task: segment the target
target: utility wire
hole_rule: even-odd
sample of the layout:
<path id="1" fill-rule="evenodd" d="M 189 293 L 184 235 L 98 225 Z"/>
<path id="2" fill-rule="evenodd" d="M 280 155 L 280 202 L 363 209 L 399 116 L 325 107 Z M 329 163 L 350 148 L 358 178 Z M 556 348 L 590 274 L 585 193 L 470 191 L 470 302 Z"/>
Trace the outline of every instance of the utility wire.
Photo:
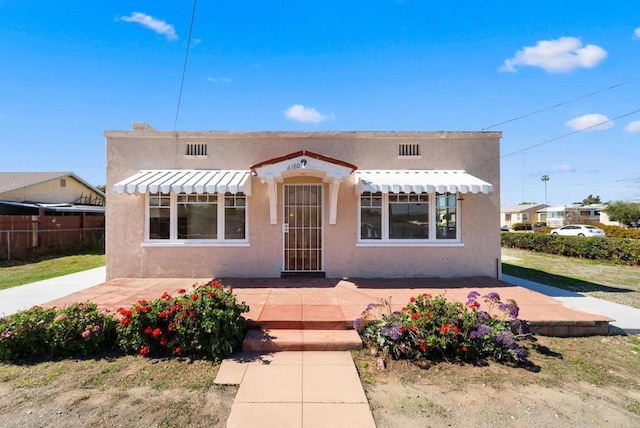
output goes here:
<path id="1" fill-rule="evenodd" d="M 615 183 L 630 181 L 636 181 L 639 179 L 635 178 L 623 178 L 625 179 L 620 179 L 605 181 L 588 182 L 582 183 L 577 183 L 561 185 L 555 185 L 554 188 L 573 187 L 602 184 Z"/>
<path id="2" fill-rule="evenodd" d="M 183 68 L 180 87 L 175 116 L 174 125 L 174 131 L 176 131 L 180 108 L 186 72 L 190 47 L 191 43 L 192 33 L 195 16 L 196 10 L 197 0 L 194 0 L 192 14 L 190 24 L 186 51 Z"/>
<path id="3" fill-rule="evenodd" d="M 481 131 L 485 131 L 496 127 L 505 124 L 525 118 L 534 115 L 571 103 L 582 99 L 626 85 L 640 80 L 640 77 L 637 77 L 630 80 L 613 85 L 608 87 L 573 99 L 556 104 L 552 106 L 541 109 L 528 113 L 515 117 L 511 119 L 494 124 L 485 128 L 482 128 Z"/>
<path id="4" fill-rule="evenodd" d="M 529 146 L 502 156 L 500 157 L 503 158 L 524 152 L 524 151 L 544 145 L 558 140 L 599 126 L 630 115 L 640 112 L 640 108 L 636 110 L 632 111 L 605 121 L 600 122 L 590 126 L 572 132 L 561 136 L 550 139 L 534 145 Z"/>

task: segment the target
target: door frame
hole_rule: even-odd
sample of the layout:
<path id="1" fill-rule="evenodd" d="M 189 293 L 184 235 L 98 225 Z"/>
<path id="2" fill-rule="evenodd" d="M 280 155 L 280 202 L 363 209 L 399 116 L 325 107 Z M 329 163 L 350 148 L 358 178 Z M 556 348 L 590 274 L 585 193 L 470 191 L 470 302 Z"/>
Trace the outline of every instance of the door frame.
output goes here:
<path id="1" fill-rule="evenodd" d="M 325 242 L 324 209 L 325 205 L 324 200 L 324 183 L 283 183 L 282 190 L 282 276 L 302 276 L 306 275 L 315 276 L 319 275 L 324 276 L 325 268 Z M 318 223 L 316 226 L 304 225 L 301 227 L 303 235 L 315 228 L 320 234 L 316 239 L 318 244 L 314 247 L 310 245 L 299 248 L 292 248 L 288 246 L 291 229 L 287 220 L 287 197 L 289 188 L 305 188 L 315 187 L 319 190 L 318 201 L 318 206 L 319 212 L 317 216 Z M 302 257 L 302 267 L 294 269 L 287 269 L 288 265 L 287 251 L 301 251 Z M 316 251 L 320 255 L 315 259 L 316 269 L 304 268 L 304 254 L 310 254 L 305 251 Z M 299 206 L 303 207 L 306 205 L 293 205 L 294 207 Z"/>

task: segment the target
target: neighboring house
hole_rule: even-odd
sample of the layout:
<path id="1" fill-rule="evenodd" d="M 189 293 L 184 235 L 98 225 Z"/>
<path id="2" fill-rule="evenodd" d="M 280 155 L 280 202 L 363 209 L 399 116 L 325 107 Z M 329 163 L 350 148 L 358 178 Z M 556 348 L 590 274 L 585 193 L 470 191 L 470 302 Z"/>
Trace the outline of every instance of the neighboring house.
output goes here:
<path id="1" fill-rule="evenodd" d="M 536 223 L 543 220 L 539 219 L 538 215 L 538 211 L 549 206 L 545 204 L 519 204 L 521 205 L 508 206 L 502 207 L 500 211 L 500 222 L 501 226 L 507 226 L 510 230 L 514 223 Z"/>
<path id="2" fill-rule="evenodd" d="M 500 276 L 499 197 L 499 132 L 217 132 L 157 131 L 143 123 L 134 123 L 133 131 L 105 131 L 107 163 L 107 277 L 275 277 L 286 276 L 369 277 L 427 277 Z"/>
<path id="3" fill-rule="evenodd" d="M 52 253 L 64 251 L 101 240 L 104 235 L 105 211 L 105 197 L 104 193 L 71 172 L 0 172 L 0 240 L 0 261 L 15 258 L 22 258 L 31 253 Z"/>
<path id="4" fill-rule="evenodd" d="M 84 212 L 104 214 L 104 204 L 105 196 L 103 192 L 83 180 L 72 172 L 0 172 L 0 215 L 16 215 L 39 214 L 40 210 L 55 212 Z"/>
<path id="5" fill-rule="evenodd" d="M 544 208 L 538 211 L 540 218 L 547 218 L 539 221 L 546 221 L 547 226 L 555 228 L 563 226 L 567 224 L 579 224 L 587 222 L 600 222 L 601 218 L 601 212 L 606 206 L 602 204 L 596 204 L 584 205 L 572 204 L 570 205 L 555 206 Z"/>

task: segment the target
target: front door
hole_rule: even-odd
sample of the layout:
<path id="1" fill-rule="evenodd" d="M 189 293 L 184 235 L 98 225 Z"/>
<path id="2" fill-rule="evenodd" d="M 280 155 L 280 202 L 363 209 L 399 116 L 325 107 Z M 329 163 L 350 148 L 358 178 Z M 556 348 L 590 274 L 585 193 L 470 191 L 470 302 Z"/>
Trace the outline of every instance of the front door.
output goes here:
<path id="1" fill-rule="evenodd" d="M 287 273 L 294 273 L 319 272 L 323 271 L 323 209 L 322 205 L 323 197 L 323 188 L 321 184 L 313 184 L 295 185 L 285 184 L 283 199 L 284 208 L 283 217 L 283 231 L 284 253 L 283 270 Z"/>

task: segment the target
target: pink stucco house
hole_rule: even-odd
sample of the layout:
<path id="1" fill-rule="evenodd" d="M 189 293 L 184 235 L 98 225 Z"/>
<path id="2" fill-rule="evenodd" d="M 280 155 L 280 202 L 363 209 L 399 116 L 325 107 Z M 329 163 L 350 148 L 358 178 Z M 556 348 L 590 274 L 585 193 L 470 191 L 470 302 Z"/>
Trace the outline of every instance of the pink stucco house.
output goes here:
<path id="1" fill-rule="evenodd" d="M 499 197 L 499 132 L 242 132 L 158 131 L 143 123 L 135 123 L 131 131 L 105 131 L 107 164 L 107 222 L 106 245 L 108 278 L 129 277 L 233 277 L 325 276 L 334 278 L 353 277 L 425 277 L 500 276 Z"/>

